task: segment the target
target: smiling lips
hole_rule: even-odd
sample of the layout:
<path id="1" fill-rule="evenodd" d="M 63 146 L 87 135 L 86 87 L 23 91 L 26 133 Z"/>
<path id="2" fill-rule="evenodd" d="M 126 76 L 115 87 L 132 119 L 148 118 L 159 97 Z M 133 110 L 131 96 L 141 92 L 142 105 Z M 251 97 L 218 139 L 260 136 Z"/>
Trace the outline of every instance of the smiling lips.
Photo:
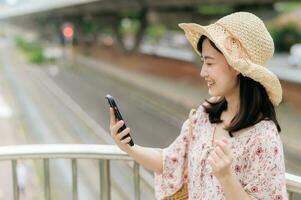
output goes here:
<path id="1" fill-rule="evenodd" d="M 207 86 L 210 87 L 215 84 L 215 82 L 210 80 L 206 80 L 207 82 Z"/>

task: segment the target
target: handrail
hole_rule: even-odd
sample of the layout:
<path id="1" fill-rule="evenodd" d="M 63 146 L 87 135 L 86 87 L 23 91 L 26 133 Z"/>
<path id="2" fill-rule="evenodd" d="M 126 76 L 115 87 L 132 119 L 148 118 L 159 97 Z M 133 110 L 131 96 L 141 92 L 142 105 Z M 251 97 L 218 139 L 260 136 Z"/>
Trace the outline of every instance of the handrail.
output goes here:
<path id="1" fill-rule="evenodd" d="M 288 191 L 290 191 L 296 193 L 301 194 L 301 177 L 299 176 L 294 175 L 289 173 L 286 173 L 286 182 Z"/>
<path id="2" fill-rule="evenodd" d="M 125 160 L 134 160 L 124 152 L 119 149 L 116 145 L 106 145 L 84 144 L 32 144 L 28 145 L 18 145 L 0 146 L 0 160 L 26 159 L 52 158 L 75 158 L 82 159 L 86 158 L 93 159 L 102 159 Z"/>
<path id="3" fill-rule="evenodd" d="M 9 160 L 12 162 L 13 184 L 14 200 L 19 200 L 17 168 L 17 160 L 28 159 L 43 159 L 44 183 L 44 195 L 46 200 L 50 200 L 51 198 L 50 172 L 49 159 L 57 159 L 62 158 L 71 160 L 72 180 L 72 199 L 77 200 L 78 196 L 77 159 L 99 159 L 100 183 L 100 200 L 111 200 L 110 168 L 110 160 L 115 160 L 134 161 L 132 158 L 122 151 L 115 145 L 106 145 L 84 144 L 31 144 L 29 145 L 20 145 L 0 146 L 0 161 Z M 135 162 L 133 168 L 134 174 L 133 178 L 134 184 L 134 192 L 135 200 L 140 200 L 140 187 L 139 164 Z"/>
<path id="4" fill-rule="evenodd" d="M 29 145 L 20 145 L 0 146 L 0 160 L 11 160 L 12 162 L 14 197 L 15 200 L 19 200 L 19 196 L 17 188 L 17 173 L 16 175 L 17 160 L 26 159 L 44 159 L 44 172 L 45 178 L 44 182 L 45 192 L 45 199 L 51 199 L 50 195 L 49 166 L 49 159 L 54 158 L 60 158 L 71 159 L 72 163 L 72 190 L 74 200 L 78 199 L 77 196 L 77 159 L 100 159 L 101 185 L 102 193 L 100 198 L 106 200 L 110 199 L 110 180 L 109 160 L 130 160 L 134 161 L 129 155 L 122 151 L 115 145 L 106 145 L 84 144 L 31 144 Z M 292 199 L 293 193 L 301 194 L 301 177 L 289 173 L 285 173 L 286 178 L 287 190 L 289 195 L 289 199 Z M 133 170 L 134 170 L 134 175 L 135 197 L 136 200 L 140 199 L 140 186 L 139 165 L 135 162 Z"/>

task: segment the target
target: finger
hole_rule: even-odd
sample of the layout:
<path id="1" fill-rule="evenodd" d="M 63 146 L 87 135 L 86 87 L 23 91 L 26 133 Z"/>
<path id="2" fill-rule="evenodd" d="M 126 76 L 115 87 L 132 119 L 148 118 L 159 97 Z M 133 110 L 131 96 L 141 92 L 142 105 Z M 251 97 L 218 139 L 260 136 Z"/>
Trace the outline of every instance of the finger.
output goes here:
<path id="1" fill-rule="evenodd" d="M 213 151 L 211 155 L 213 160 L 217 163 L 221 161 L 222 158 L 221 158 L 217 155 L 215 151 Z"/>
<path id="2" fill-rule="evenodd" d="M 208 161 L 212 168 L 215 168 L 213 169 L 217 168 L 217 164 L 216 163 L 212 158 L 211 155 L 209 158 L 208 156 Z"/>
<path id="3" fill-rule="evenodd" d="M 221 158 L 224 159 L 228 156 L 221 150 L 221 149 L 218 145 L 215 149 L 216 154 Z"/>
<path id="4" fill-rule="evenodd" d="M 223 141 L 228 144 L 229 144 L 229 142 L 227 138 L 225 137 L 223 137 L 222 140 Z"/>
<path id="5" fill-rule="evenodd" d="M 121 132 L 117 134 L 117 138 L 120 140 L 125 136 L 128 134 L 129 134 L 130 130 L 130 128 L 127 128 Z"/>
<path id="6" fill-rule="evenodd" d="M 224 153 L 224 154 L 228 155 L 230 150 L 229 145 L 224 142 L 220 140 L 216 140 L 218 141 L 215 141 L 215 144 L 221 148 L 221 149 Z"/>
<path id="7" fill-rule="evenodd" d="M 228 144 L 221 145 L 223 144 L 217 144 L 217 146 L 221 148 L 221 149 L 224 153 L 226 156 L 225 158 L 224 156 L 224 160 L 227 164 L 229 161 L 231 162 L 233 155 L 231 144 L 226 145 Z"/>
<path id="8" fill-rule="evenodd" d="M 125 145 L 130 142 L 131 138 L 129 137 L 125 138 L 125 139 L 120 142 Z"/>
<path id="9" fill-rule="evenodd" d="M 130 128 L 127 128 L 125 129 L 121 132 L 116 135 L 117 139 L 122 140 L 123 137 L 129 134 L 130 130 Z"/>
<path id="10" fill-rule="evenodd" d="M 110 127 L 114 127 L 112 126 L 116 124 L 115 113 L 114 115 L 114 111 L 110 106 Z"/>
<path id="11" fill-rule="evenodd" d="M 122 120 L 118 121 L 112 128 L 111 133 L 116 134 L 117 134 L 118 130 L 124 125 L 124 121 Z"/>
<path id="12" fill-rule="evenodd" d="M 232 143 L 225 137 L 221 140 L 227 145 L 225 146 L 228 146 L 230 150 L 232 147 Z"/>

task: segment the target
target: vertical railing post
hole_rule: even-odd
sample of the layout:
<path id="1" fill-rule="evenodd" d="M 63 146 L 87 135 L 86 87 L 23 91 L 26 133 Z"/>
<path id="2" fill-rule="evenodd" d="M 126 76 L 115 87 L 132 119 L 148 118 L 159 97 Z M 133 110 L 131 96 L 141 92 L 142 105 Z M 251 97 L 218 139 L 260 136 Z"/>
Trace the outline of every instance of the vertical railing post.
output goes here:
<path id="1" fill-rule="evenodd" d="M 49 163 L 49 159 L 43 159 L 44 171 L 44 190 L 45 200 L 51 200 L 51 196 L 50 181 L 50 176 Z"/>
<path id="2" fill-rule="evenodd" d="M 140 200 L 140 180 L 139 165 L 138 163 L 134 161 L 134 188 L 135 196 L 135 200 Z"/>
<path id="3" fill-rule="evenodd" d="M 17 162 L 16 160 L 12 160 L 12 167 L 13 183 L 13 196 L 14 200 L 19 200 L 19 194 L 18 183 L 17 168 Z"/>
<path id="4" fill-rule="evenodd" d="M 110 178 L 110 161 L 108 160 L 101 160 L 99 161 L 100 177 L 100 199 L 103 200 L 109 200 L 111 199 Z"/>
<path id="5" fill-rule="evenodd" d="M 293 192 L 289 191 L 288 192 L 288 199 L 291 200 L 293 199 Z"/>
<path id="6" fill-rule="evenodd" d="M 78 200 L 78 185 L 77 170 L 77 161 L 76 159 L 72 159 L 72 199 L 74 200 Z"/>

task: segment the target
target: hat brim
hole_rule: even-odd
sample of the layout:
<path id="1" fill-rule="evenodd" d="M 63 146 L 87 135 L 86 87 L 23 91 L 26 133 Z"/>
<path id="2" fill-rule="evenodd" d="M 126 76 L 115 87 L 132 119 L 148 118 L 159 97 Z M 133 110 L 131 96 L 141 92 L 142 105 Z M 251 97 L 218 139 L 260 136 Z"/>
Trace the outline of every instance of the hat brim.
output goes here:
<path id="1" fill-rule="evenodd" d="M 243 75 L 249 77 L 258 82 L 262 84 L 266 90 L 270 100 L 274 106 L 279 105 L 282 99 L 282 90 L 280 82 L 276 75 L 269 70 L 264 66 L 251 62 L 245 62 L 245 60 L 239 59 L 235 59 L 229 53 L 224 45 L 226 39 L 229 35 L 226 30 L 222 27 L 216 24 L 211 24 L 207 26 L 202 26 L 198 24 L 192 23 L 180 23 L 179 27 L 183 29 L 186 37 L 198 55 L 202 56 L 201 55 L 197 48 L 197 44 L 201 36 L 204 35 L 209 38 L 224 55 L 229 65 L 239 72 Z"/>

